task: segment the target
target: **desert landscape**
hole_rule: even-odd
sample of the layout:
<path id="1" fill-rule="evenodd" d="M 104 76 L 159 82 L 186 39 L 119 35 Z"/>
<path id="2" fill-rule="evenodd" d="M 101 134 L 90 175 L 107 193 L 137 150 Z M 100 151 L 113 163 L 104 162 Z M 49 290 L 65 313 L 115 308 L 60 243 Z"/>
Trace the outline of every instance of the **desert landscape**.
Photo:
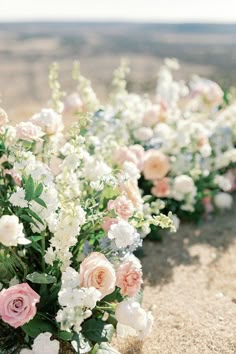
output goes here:
<path id="1" fill-rule="evenodd" d="M 141 95 L 146 93 L 153 97 L 156 89 L 157 72 L 166 57 L 179 59 L 181 71 L 175 73 L 177 79 L 189 80 L 193 73 L 217 81 L 224 91 L 236 85 L 236 24 L 221 25 L 211 24 L 158 24 L 144 23 L 54 22 L 10 23 L 0 23 L 0 106 L 7 112 L 10 122 L 14 124 L 26 120 L 46 106 L 51 93 L 48 84 L 48 75 L 50 64 L 56 61 L 60 67 L 60 82 L 64 91 L 69 94 L 75 90 L 75 84 L 72 79 L 72 65 L 75 60 L 80 60 L 83 75 L 89 78 L 99 98 L 106 103 L 111 89 L 111 82 L 113 71 L 119 64 L 121 58 L 127 58 L 130 64 L 131 72 L 128 78 L 128 90 L 133 90 Z M 143 265 L 144 290 L 143 295 L 143 305 L 146 310 L 152 310 L 155 320 L 151 335 L 143 342 L 130 338 L 121 339 L 115 336 L 112 344 L 123 354 L 236 354 L 236 239 L 235 194 L 234 204 L 214 215 L 204 213 L 197 223 L 181 222 L 179 230 L 175 233 L 167 231 L 162 232 L 160 242 L 145 240 L 140 259 Z M 68 116 L 68 124 L 77 119 L 77 116 Z M 57 351 L 61 354 L 75 353 L 71 346 L 68 352 Z M 46 132 L 47 138 L 51 140 L 51 133 Z M 223 169 L 219 169 L 222 175 L 227 172 Z M 109 207 L 103 207 L 106 213 Z"/>
<path id="2" fill-rule="evenodd" d="M 224 88 L 235 85 L 236 79 L 235 63 L 236 59 L 236 25 L 187 24 L 91 23 L 33 23 L 0 23 L 0 90 L 2 105 L 14 119 L 21 120 L 24 115 L 28 115 L 47 102 L 49 94 L 47 73 L 52 62 L 56 61 L 60 64 L 62 88 L 68 93 L 74 90 L 71 74 L 73 60 L 80 60 L 82 73 L 92 81 L 93 86 L 101 99 L 105 100 L 109 91 L 113 71 L 119 64 L 121 57 L 128 58 L 131 68 L 131 72 L 129 76 L 129 88 L 139 92 L 154 94 L 158 70 L 164 58 L 169 57 L 177 57 L 181 65 L 181 78 L 189 79 L 193 73 L 214 79 Z"/>

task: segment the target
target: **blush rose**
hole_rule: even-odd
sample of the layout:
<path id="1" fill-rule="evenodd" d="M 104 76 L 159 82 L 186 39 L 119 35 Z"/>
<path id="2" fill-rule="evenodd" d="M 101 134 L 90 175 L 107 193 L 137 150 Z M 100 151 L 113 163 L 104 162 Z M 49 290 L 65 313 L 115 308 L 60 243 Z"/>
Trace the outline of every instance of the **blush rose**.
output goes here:
<path id="1" fill-rule="evenodd" d="M 26 283 L 21 283 L 23 284 L 18 284 L 7 289 L 3 289 L 0 293 L 0 315 L 3 321 L 7 323 L 12 327 L 17 328 L 23 325 L 33 319 L 36 313 L 36 305 L 40 300 L 40 296 Z"/>

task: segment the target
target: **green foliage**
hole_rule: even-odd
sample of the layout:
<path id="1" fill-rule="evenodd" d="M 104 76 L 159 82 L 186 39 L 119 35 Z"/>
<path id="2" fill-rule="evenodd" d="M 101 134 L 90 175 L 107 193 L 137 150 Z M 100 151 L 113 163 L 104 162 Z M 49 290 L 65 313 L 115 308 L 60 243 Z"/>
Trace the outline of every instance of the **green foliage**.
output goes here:
<path id="1" fill-rule="evenodd" d="M 54 276 L 53 276 L 43 273 L 33 272 L 35 273 L 28 274 L 26 278 L 28 280 L 33 283 L 42 284 L 51 284 L 56 282 L 57 280 L 58 279 Z"/>
<path id="2" fill-rule="evenodd" d="M 52 333 L 52 334 L 56 332 L 56 329 L 49 320 L 42 318 L 38 313 L 33 319 L 21 327 L 24 332 L 29 336 L 33 338 L 36 338 L 39 334 L 44 332 L 48 332 Z"/>
<path id="3" fill-rule="evenodd" d="M 115 329 L 114 328 L 111 324 L 108 324 L 103 321 L 99 319 L 89 319 L 82 324 L 82 332 L 87 339 L 94 343 L 110 342 L 114 333 Z"/>

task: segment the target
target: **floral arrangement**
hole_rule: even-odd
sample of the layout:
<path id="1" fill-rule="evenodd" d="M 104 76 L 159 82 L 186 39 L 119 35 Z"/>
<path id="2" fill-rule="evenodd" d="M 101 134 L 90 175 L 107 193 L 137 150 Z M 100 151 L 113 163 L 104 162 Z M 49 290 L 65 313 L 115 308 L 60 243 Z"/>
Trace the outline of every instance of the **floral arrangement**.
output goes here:
<path id="1" fill-rule="evenodd" d="M 7 114 L 1 109 L 0 116 L 0 260 L 0 354 L 39 354 L 46 353 L 50 354 L 83 353 L 119 353 L 109 344 L 115 330 L 119 336 L 135 335 L 142 340 L 146 338 L 150 332 L 153 321 L 152 313 L 141 308 L 142 266 L 134 252 L 142 246 L 142 240 L 149 233 L 151 223 L 158 227 L 175 229 L 169 217 L 161 213 L 156 202 L 155 210 L 142 198 L 138 185 L 138 180 L 130 168 L 118 168 L 113 162 L 107 144 L 103 144 L 97 137 L 89 133 L 89 111 L 97 108 L 97 99 L 88 89 L 89 82 L 80 78 L 80 82 L 86 90 L 84 98 L 89 100 L 90 104 L 86 114 L 80 113 L 78 122 L 65 130 L 62 118 L 63 105 L 61 99 L 63 95 L 58 80 L 57 66 L 53 65 L 49 78 L 52 91 L 51 108 L 45 108 L 26 122 L 19 123 L 15 127 L 9 124 Z M 95 107 L 92 103 L 92 98 L 96 100 Z"/>
<path id="2" fill-rule="evenodd" d="M 116 167 L 126 170 L 132 170 L 134 175 L 139 179 L 139 185 L 150 205 L 156 202 L 163 206 L 164 212 L 171 211 L 177 227 L 180 219 L 199 220 L 202 216 L 210 214 L 217 210 L 231 208 L 233 200 L 230 193 L 236 190 L 236 125 L 234 96 L 229 92 L 224 93 L 217 83 L 204 78 L 194 76 L 189 83 L 175 80 L 173 74 L 180 67 L 176 59 L 166 59 L 159 72 L 155 97 L 151 98 L 146 95 L 141 95 L 127 92 L 126 74 L 130 71 L 124 60 L 114 74 L 112 93 L 108 104 L 94 110 L 93 119 L 90 129 L 90 135 L 96 135 L 105 144 L 110 146 L 110 154 Z M 77 95 L 83 96 L 83 89 L 79 86 Z M 74 109 L 84 110 L 83 103 L 79 108 L 74 105 Z"/>

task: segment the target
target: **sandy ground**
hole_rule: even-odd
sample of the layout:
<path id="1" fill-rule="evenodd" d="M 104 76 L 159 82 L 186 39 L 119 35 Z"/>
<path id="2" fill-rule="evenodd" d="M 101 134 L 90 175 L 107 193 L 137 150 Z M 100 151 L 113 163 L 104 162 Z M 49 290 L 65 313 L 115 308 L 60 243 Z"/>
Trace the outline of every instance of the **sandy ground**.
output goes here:
<path id="1" fill-rule="evenodd" d="M 180 231 L 175 234 L 165 235 L 162 243 L 145 242 L 144 251 L 146 256 L 142 259 L 144 270 L 145 283 L 143 304 L 146 309 L 152 308 L 155 319 L 152 335 L 143 343 L 131 339 L 125 340 L 115 339 L 115 346 L 123 354 L 206 354 L 210 353 L 221 354 L 236 354 L 236 219 L 235 209 L 230 212 L 215 217 L 212 221 L 208 221 L 200 226 L 186 224 L 181 226 Z"/>

